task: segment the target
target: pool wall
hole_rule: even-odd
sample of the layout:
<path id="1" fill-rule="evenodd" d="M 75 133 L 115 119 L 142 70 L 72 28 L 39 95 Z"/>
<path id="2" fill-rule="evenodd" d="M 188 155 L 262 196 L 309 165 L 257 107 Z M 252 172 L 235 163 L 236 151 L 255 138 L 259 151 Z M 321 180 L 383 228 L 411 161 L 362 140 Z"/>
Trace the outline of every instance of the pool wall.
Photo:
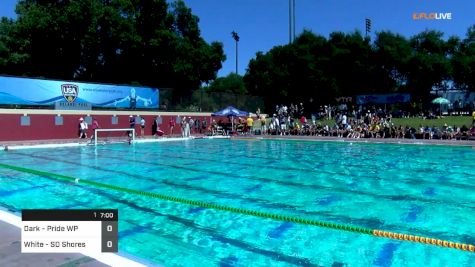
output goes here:
<path id="1" fill-rule="evenodd" d="M 192 113 L 137 111 L 76 111 L 54 110 L 34 110 L 4 109 L 0 109 L 0 124 L 2 128 L 0 132 L 0 141 L 39 140 L 76 138 L 78 134 L 78 121 L 80 117 L 92 116 L 96 118 L 102 128 L 129 128 L 129 115 L 144 117 L 146 122 L 145 135 L 151 135 L 151 127 L 153 119 L 159 115 L 163 118 L 160 127 L 168 136 L 169 132 L 168 122 L 171 119 L 175 120 L 176 116 L 186 116 L 201 120 L 206 119 L 209 125 L 211 117 L 211 113 Z M 62 117 L 62 125 L 56 125 L 56 118 L 58 115 Z M 180 134 L 179 126 L 175 126 L 174 134 Z M 27 116 L 29 119 L 29 125 L 22 125 L 22 119 L 24 123 Z M 118 124 L 112 124 L 114 115 L 118 118 Z M 124 133 L 117 132 L 115 133 L 109 133 L 109 136 L 122 135 Z M 139 134 L 139 124 L 136 124 L 136 130 Z M 89 135 L 93 132 L 90 128 Z"/>

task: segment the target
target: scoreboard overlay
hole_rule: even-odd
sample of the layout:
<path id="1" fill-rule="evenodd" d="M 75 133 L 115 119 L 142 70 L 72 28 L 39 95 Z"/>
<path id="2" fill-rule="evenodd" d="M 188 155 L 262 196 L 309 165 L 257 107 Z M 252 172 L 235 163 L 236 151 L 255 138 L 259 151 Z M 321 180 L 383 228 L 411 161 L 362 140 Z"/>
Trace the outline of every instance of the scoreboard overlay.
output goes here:
<path id="1" fill-rule="evenodd" d="M 89 253 L 112 252 L 118 252 L 118 209 L 100 209 L 88 210 L 84 209 L 72 210 L 54 210 L 32 209 L 22 210 L 21 239 L 21 253 Z"/>

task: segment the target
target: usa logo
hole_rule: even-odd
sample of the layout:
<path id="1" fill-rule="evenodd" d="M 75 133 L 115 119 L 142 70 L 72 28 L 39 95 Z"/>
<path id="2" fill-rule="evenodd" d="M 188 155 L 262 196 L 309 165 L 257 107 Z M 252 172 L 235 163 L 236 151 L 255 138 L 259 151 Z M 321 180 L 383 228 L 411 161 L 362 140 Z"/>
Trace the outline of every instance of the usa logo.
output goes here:
<path id="1" fill-rule="evenodd" d="M 74 102 L 78 95 L 79 88 L 77 85 L 71 84 L 62 84 L 61 86 L 61 90 L 63 95 L 66 100 L 70 103 Z"/>

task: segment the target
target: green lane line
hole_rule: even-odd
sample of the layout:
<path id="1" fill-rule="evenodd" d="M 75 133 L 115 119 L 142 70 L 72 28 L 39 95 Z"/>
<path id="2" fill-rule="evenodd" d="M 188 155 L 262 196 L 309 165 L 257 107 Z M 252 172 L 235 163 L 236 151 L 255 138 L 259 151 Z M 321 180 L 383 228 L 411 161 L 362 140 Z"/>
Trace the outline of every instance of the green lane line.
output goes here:
<path id="1" fill-rule="evenodd" d="M 42 171 L 16 166 L 0 163 L 0 167 L 26 173 L 43 176 L 74 183 L 78 181 L 79 184 L 84 184 L 103 189 L 109 189 L 121 192 L 150 197 L 163 200 L 212 209 L 257 217 L 282 221 L 292 222 L 300 224 L 310 225 L 328 228 L 372 235 L 372 229 L 354 226 L 340 224 L 306 219 L 284 215 L 232 207 L 216 204 L 176 197 L 150 192 L 146 192 L 98 182 L 75 178 L 75 177 L 68 176 Z"/>
<path id="2" fill-rule="evenodd" d="M 471 252 L 475 252 L 475 245 L 452 242 L 430 238 L 385 231 L 354 226 L 314 220 L 278 214 L 264 212 L 233 207 L 210 203 L 182 198 L 171 196 L 150 192 L 141 191 L 103 183 L 86 180 L 58 174 L 21 167 L 0 163 L 0 167 L 26 173 L 47 177 L 63 181 L 88 185 L 102 189 L 109 189 L 117 191 L 169 201 L 190 205 L 206 208 L 263 218 L 321 227 L 370 235 L 378 237 L 401 240 L 444 247 L 448 247 Z"/>

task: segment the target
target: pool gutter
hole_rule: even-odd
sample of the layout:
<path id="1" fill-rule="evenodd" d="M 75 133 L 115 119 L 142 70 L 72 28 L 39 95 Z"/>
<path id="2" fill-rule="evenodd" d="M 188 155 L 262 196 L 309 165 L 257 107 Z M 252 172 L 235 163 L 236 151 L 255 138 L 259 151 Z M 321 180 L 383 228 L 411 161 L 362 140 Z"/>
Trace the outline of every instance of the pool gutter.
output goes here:
<path id="1" fill-rule="evenodd" d="M 67 139 L 65 140 L 46 140 L 34 142 L 30 142 L 27 144 L 22 143 L 21 141 L 13 142 L 6 144 L 0 145 L 0 150 L 17 150 L 21 149 L 44 148 L 51 148 L 70 147 L 93 146 L 89 139 L 85 140 L 78 141 L 77 139 Z M 198 139 L 226 139 L 230 137 L 226 136 L 207 136 L 203 137 L 199 136 L 197 137 L 191 137 L 183 138 L 179 137 L 167 138 L 139 138 L 135 139 L 134 143 L 155 143 L 159 142 L 180 141 Z M 124 143 L 123 138 L 121 141 L 117 140 L 111 142 L 105 143 L 98 142 L 98 146 L 99 145 L 118 143 Z"/>

